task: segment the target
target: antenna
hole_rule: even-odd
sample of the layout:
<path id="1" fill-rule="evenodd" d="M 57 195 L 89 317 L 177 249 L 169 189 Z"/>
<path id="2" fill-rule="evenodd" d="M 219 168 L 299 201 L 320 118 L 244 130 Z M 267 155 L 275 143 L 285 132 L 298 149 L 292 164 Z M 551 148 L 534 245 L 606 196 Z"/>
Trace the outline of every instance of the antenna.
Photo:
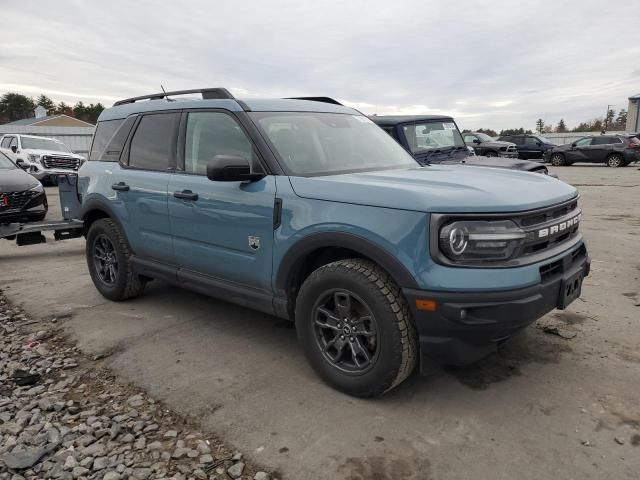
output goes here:
<path id="1" fill-rule="evenodd" d="M 174 101 L 174 100 L 169 98 L 167 93 L 165 89 L 161 83 L 161 89 L 163 92 L 167 101 Z"/>

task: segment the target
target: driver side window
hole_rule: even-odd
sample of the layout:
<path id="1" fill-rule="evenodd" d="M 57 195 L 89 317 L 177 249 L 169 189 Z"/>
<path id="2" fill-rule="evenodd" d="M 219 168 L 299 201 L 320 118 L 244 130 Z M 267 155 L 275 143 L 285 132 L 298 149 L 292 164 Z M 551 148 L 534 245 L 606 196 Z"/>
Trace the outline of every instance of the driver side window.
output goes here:
<path id="1" fill-rule="evenodd" d="M 473 135 L 465 135 L 464 140 L 465 143 L 473 143 L 476 138 L 478 138 Z"/>
<path id="2" fill-rule="evenodd" d="M 250 162 L 252 161 L 253 151 L 252 143 L 235 120 L 227 114 L 218 112 L 190 112 L 188 116 L 185 144 L 185 159 L 184 172 L 206 175 L 207 164 L 217 155 L 230 155 L 239 156 Z"/>
<path id="3" fill-rule="evenodd" d="M 588 137 L 587 138 L 583 138 L 577 141 L 576 142 L 576 146 L 587 146 L 591 144 L 592 139 Z"/>

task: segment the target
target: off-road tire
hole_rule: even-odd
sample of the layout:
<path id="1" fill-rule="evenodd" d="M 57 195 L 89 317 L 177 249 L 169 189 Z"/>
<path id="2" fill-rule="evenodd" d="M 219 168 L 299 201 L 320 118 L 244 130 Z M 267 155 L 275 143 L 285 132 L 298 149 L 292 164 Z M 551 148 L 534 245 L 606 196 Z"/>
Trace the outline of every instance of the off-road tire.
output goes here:
<path id="1" fill-rule="evenodd" d="M 90 227 L 87 234 L 86 251 L 87 263 L 92 280 L 98 291 L 106 298 L 113 301 L 121 301 L 139 296 L 143 291 L 146 284 L 146 279 L 135 273 L 130 260 L 131 254 L 125 237 L 113 220 L 106 218 L 95 221 Z M 113 244 L 118 264 L 118 270 L 114 285 L 109 285 L 102 281 L 97 271 L 93 256 L 96 239 L 104 234 Z"/>
<path id="2" fill-rule="evenodd" d="M 608 167 L 617 168 L 625 166 L 627 166 L 625 164 L 624 157 L 619 154 L 615 153 L 608 156 L 606 162 Z"/>
<path id="3" fill-rule="evenodd" d="M 297 297 L 295 318 L 298 338 L 312 367 L 323 380 L 336 389 L 348 394 L 360 397 L 372 397 L 381 395 L 397 386 L 409 376 L 416 365 L 418 352 L 416 328 L 407 303 L 400 289 L 389 275 L 382 269 L 371 261 L 356 258 L 337 261 L 323 266 L 314 271 L 304 282 Z M 323 294 L 333 289 L 344 289 L 352 292 L 364 301 L 375 318 L 378 330 L 377 358 L 368 371 L 361 373 L 345 373 L 332 364 L 325 358 L 317 341 L 314 324 L 314 307 Z"/>
<path id="4" fill-rule="evenodd" d="M 568 165 L 566 161 L 566 159 L 564 155 L 560 153 L 553 153 L 550 157 L 550 163 L 554 166 L 566 166 Z"/>

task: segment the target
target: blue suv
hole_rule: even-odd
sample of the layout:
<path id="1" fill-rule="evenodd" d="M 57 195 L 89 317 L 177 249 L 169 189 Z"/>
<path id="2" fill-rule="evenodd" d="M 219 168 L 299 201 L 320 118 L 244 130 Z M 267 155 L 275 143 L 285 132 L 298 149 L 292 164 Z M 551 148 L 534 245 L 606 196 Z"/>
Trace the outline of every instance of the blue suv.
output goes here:
<path id="1" fill-rule="evenodd" d="M 222 88 L 154 94 L 120 101 L 100 115 L 88 162 L 80 168 L 78 186 L 85 229 L 88 267 L 95 286 L 105 298 L 118 301 L 138 296 L 154 278 L 295 321 L 297 334 L 310 364 L 329 385 L 355 396 L 377 396 L 402 383 L 419 361 L 423 369 L 433 361 L 464 366 L 494 351 L 497 345 L 554 308 L 563 309 L 580 295 L 582 280 L 589 272 L 589 258 L 579 229 L 581 213 L 575 188 L 545 175 L 473 166 L 419 165 L 403 148 L 363 114 L 328 98 L 238 100 Z"/>

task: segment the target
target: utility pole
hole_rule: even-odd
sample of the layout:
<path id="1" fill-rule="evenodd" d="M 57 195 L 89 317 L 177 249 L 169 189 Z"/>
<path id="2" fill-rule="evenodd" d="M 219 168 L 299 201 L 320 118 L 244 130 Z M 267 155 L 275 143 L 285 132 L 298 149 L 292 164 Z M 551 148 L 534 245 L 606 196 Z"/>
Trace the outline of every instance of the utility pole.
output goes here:
<path id="1" fill-rule="evenodd" d="M 609 114 L 610 108 L 613 105 L 607 105 L 607 107 L 604 122 L 604 128 L 602 132 L 600 133 L 604 134 L 606 133 L 608 125 Z"/>

